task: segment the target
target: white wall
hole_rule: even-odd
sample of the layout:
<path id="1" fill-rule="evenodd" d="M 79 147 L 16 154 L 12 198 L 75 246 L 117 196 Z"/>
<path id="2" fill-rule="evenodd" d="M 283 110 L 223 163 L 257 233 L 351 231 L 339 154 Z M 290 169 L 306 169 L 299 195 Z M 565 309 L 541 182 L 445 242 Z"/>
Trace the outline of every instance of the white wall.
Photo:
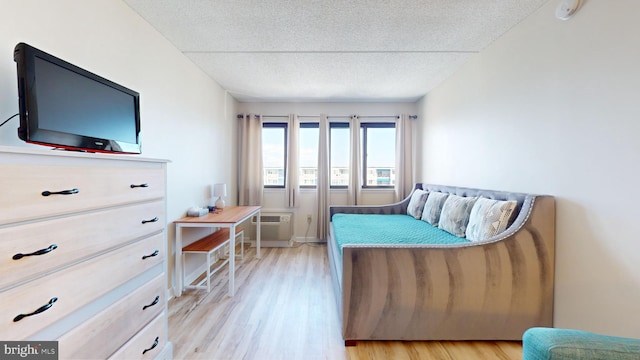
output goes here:
<path id="1" fill-rule="evenodd" d="M 238 104 L 238 112 L 268 115 L 287 115 L 293 113 L 304 116 L 319 116 L 322 112 L 328 116 L 349 116 L 353 115 L 366 116 L 390 116 L 402 114 L 415 114 L 417 110 L 416 103 L 324 103 L 320 102 L 314 103 L 258 103 L 248 102 Z M 274 212 L 285 211 L 294 213 L 294 237 L 301 241 L 317 241 L 316 230 L 317 206 L 315 189 L 301 189 L 300 202 L 298 207 L 294 209 L 287 208 L 284 189 L 266 189 L 264 195 L 264 207 L 263 212 Z M 394 201 L 393 190 L 385 189 L 369 189 L 363 191 L 363 204 L 387 204 Z M 331 205 L 337 205 L 347 204 L 346 190 L 335 189 L 331 193 Z M 308 214 L 312 215 L 312 224 L 307 224 L 306 217 Z M 395 151 L 392 145 L 388 151 Z M 303 117 L 300 121 L 306 121 Z"/>
<path id="2" fill-rule="evenodd" d="M 623 336 L 640 337 L 640 242 L 636 227 L 639 222 L 640 144 L 640 48 L 638 44 L 640 4 L 637 0 L 588 0 L 570 21 L 555 20 L 554 11 L 558 1 L 551 1 L 469 62 L 459 71 L 420 101 L 422 149 L 421 174 L 425 182 L 555 195 L 557 203 L 557 249 L 554 323 L 556 327 L 570 327 Z"/>
<path id="3" fill-rule="evenodd" d="M 235 114 L 236 102 L 216 83 L 208 77 L 123 2 L 110 0 L 66 0 L 46 1 L 32 0 L 10 1 L 2 0 L 0 19 L 0 122 L 18 112 L 16 73 L 12 50 L 18 42 L 24 42 L 139 92 L 141 96 L 141 117 L 143 156 L 172 160 L 168 167 L 168 200 L 169 243 L 173 244 L 174 228 L 170 222 L 184 215 L 189 206 L 207 204 L 210 184 L 223 181 L 230 185 L 230 191 L 235 191 L 235 159 L 232 155 L 235 149 L 235 137 L 229 135 L 235 132 L 235 123 L 229 114 Z M 0 145 L 29 146 L 18 139 L 16 130 L 20 121 L 16 117 L 0 129 Z"/>

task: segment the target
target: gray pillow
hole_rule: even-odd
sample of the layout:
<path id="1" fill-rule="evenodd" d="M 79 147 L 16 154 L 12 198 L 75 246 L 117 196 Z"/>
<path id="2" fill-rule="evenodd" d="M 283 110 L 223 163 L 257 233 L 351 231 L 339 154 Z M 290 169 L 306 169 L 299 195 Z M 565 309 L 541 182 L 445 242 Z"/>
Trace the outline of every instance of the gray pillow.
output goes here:
<path id="1" fill-rule="evenodd" d="M 420 189 L 415 189 L 412 195 L 409 203 L 407 209 L 407 214 L 414 217 L 416 219 L 420 219 L 422 215 L 423 209 L 429 193 Z"/>
<path id="2" fill-rule="evenodd" d="M 444 203 L 449 195 L 450 194 L 439 192 L 430 192 L 423 209 L 421 220 L 425 221 L 430 224 L 434 226 L 438 226 L 442 208 Z"/>
<path id="3" fill-rule="evenodd" d="M 468 225 L 466 231 L 466 238 L 472 241 L 480 241 L 485 240 L 502 232 L 506 229 L 508 222 L 512 215 L 517 205 L 517 201 L 506 201 L 494 200 L 483 198 L 479 198 L 474 205 L 471 211 Z"/>
<path id="4" fill-rule="evenodd" d="M 438 227 L 456 236 L 464 238 L 469 220 L 470 214 L 474 204 L 478 198 L 476 197 L 463 197 L 455 195 L 450 195 L 444 203 Z"/>

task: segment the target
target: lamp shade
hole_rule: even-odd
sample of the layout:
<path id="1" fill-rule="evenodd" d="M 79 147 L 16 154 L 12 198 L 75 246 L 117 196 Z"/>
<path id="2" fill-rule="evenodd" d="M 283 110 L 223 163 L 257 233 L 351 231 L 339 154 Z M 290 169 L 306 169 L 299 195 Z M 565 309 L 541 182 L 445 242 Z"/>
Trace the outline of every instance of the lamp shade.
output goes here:
<path id="1" fill-rule="evenodd" d="M 226 184 L 222 183 L 217 183 L 219 184 L 214 184 L 214 187 L 213 196 L 220 197 L 226 196 L 227 194 L 226 188 Z"/>

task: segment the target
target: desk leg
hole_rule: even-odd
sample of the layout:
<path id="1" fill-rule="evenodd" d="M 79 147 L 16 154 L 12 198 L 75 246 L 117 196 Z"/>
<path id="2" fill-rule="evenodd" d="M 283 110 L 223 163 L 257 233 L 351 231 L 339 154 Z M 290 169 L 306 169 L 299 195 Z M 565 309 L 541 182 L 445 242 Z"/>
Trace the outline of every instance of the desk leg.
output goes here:
<path id="1" fill-rule="evenodd" d="M 234 280 L 235 278 L 235 242 L 236 226 L 234 223 L 229 230 L 230 241 L 229 256 L 229 296 L 234 296 L 235 290 Z"/>
<path id="2" fill-rule="evenodd" d="M 174 273 L 174 283 L 175 285 L 174 290 L 174 294 L 176 297 L 180 297 L 182 293 L 183 287 L 182 258 L 182 227 L 177 223 L 175 236 L 176 238 L 175 256 Z"/>
<path id="3" fill-rule="evenodd" d="M 259 211 L 257 212 L 256 231 L 256 258 L 261 258 L 261 212 Z"/>

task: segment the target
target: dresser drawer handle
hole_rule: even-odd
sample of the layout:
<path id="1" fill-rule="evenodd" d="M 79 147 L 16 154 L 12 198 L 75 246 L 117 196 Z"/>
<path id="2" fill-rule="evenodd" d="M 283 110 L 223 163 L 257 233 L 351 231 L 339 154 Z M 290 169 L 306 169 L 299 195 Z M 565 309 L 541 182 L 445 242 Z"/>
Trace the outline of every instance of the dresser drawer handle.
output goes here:
<path id="1" fill-rule="evenodd" d="M 159 337 L 156 337 L 154 342 L 152 346 L 149 348 L 145 349 L 142 353 L 143 355 L 147 352 L 153 350 L 158 345 L 159 341 Z"/>
<path id="2" fill-rule="evenodd" d="M 79 193 L 79 191 L 77 188 L 73 188 L 75 189 L 59 191 L 55 192 L 48 191 L 44 191 L 40 194 L 43 196 L 58 195 L 70 195 Z"/>
<path id="3" fill-rule="evenodd" d="M 59 299 L 56 297 L 54 297 L 50 299 L 48 303 L 39 308 L 33 312 L 28 314 L 20 314 L 16 316 L 13 320 L 13 322 L 17 322 L 21 320 L 26 317 L 41 313 L 47 310 L 53 306 L 53 304 Z"/>
<path id="4" fill-rule="evenodd" d="M 154 217 L 153 219 L 147 220 L 142 220 L 142 224 L 151 223 L 159 221 L 158 217 Z"/>
<path id="5" fill-rule="evenodd" d="M 142 260 L 144 260 L 148 258 L 157 256 L 160 253 L 158 252 L 160 251 L 156 250 L 151 254 L 142 256 Z"/>
<path id="6" fill-rule="evenodd" d="M 57 244 L 52 244 L 47 248 L 36 251 L 32 253 L 26 254 L 19 253 L 14 255 L 12 258 L 14 260 L 18 260 L 24 257 L 29 256 L 34 256 L 46 254 L 52 251 L 57 248 Z"/>
<path id="7" fill-rule="evenodd" d="M 142 183 L 144 184 L 131 184 L 130 187 L 133 188 L 145 188 L 150 186 L 146 183 Z"/>
<path id="8" fill-rule="evenodd" d="M 155 305 L 159 302 L 159 296 L 160 295 L 156 296 L 153 302 L 147 305 L 143 306 L 143 310 L 147 310 L 145 309 L 151 307 Z"/>

